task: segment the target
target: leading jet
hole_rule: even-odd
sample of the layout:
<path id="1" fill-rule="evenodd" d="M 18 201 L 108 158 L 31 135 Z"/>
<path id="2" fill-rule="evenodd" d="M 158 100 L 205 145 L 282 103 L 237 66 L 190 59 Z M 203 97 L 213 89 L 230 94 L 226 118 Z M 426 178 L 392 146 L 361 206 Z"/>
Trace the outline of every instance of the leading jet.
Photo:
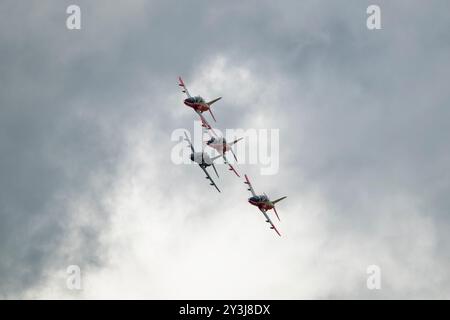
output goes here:
<path id="1" fill-rule="evenodd" d="M 211 105 L 221 99 L 223 97 L 219 97 L 208 102 L 207 102 L 200 96 L 191 96 L 188 90 L 181 77 L 179 77 L 179 86 L 183 88 L 182 92 L 186 94 L 187 98 L 183 101 L 185 105 L 192 108 L 199 116 L 202 122 L 202 127 L 212 130 L 211 126 L 206 120 L 202 113 L 208 110 L 215 122 L 216 120 L 211 110 Z"/>

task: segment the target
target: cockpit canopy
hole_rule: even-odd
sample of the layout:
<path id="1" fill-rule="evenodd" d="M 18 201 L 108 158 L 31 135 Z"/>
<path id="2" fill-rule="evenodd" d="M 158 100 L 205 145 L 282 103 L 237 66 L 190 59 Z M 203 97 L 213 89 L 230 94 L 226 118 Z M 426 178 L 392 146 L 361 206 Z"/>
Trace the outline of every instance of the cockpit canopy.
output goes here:
<path id="1" fill-rule="evenodd" d="M 203 98 L 199 96 L 194 96 L 196 97 L 191 97 L 186 99 L 187 102 L 192 103 L 205 103 L 204 99 Z"/>
<path id="2" fill-rule="evenodd" d="M 250 200 L 256 202 L 264 202 L 268 201 L 268 197 L 264 195 L 260 195 L 258 196 L 254 196 L 249 199 Z"/>
<path id="3" fill-rule="evenodd" d="M 207 143 L 208 145 L 213 144 L 217 145 L 222 144 L 226 144 L 226 139 L 224 137 L 220 137 L 216 139 L 215 137 L 211 137 L 211 139 L 207 141 Z"/>
<path id="4" fill-rule="evenodd" d="M 194 99 L 195 99 L 197 103 L 205 103 L 204 99 L 202 97 L 198 96 L 194 97 Z"/>

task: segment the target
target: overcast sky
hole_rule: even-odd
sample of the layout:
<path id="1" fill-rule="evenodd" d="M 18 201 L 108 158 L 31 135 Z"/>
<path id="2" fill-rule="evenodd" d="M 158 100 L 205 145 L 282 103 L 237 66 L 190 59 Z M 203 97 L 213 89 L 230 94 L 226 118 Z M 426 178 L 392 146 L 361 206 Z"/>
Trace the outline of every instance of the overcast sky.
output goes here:
<path id="1" fill-rule="evenodd" d="M 3 1 L 0 9 L 0 298 L 159 298 L 286 299 L 361 298 L 450 298 L 450 147 L 449 75 L 450 71 L 450 3 L 446 1 L 296 1 L 81 1 Z M 249 195 L 242 180 L 218 165 L 220 194 L 207 184 L 199 167 L 171 163 L 172 132 L 182 127 L 192 131 L 196 114 L 181 103 L 184 97 L 176 83 L 181 74 L 192 93 L 208 98 L 224 97 L 213 106 L 219 129 L 280 129 L 279 173 L 261 176 L 260 165 L 237 164 L 238 172 L 249 174 L 256 191 L 274 198 L 289 196 L 278 204 L 280 238 L 266 225 L 260 212 L 246 202 Z M 382 30 L 369 31 L 366 26 L 366 6 L 376 3 L 381 7 Z M 66 29 L 66 7 L 72 3 L 81 6 L 81 30 Z M 68 265 L 81 266 L 82 290 L 69 290 L 66 285 Z M 381 290 L 367 290 L 367 266 L 376 264 L 381 270 Z"/>

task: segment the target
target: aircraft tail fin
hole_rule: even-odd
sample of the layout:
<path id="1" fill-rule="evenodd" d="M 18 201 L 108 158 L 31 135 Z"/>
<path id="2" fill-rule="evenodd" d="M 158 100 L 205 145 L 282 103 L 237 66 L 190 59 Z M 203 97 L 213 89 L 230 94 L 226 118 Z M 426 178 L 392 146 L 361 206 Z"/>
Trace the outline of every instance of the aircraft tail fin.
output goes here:
<path id="1" fill-rule="evenodd" d="M 215 99 L 208 102 L 207 103 L 208 106 L 211 107 L 211 105 L 221 99 L 223 97 L 219 97 Z M 209 107 L 209 111 L 211 115 L 214 120 L 215 122 L 216 120 L 210 108 Z"/>
<path id="2" fill-rule="evenodd" d="M 209 111 L 214 121 L 216 122 L 216 120 L 210 108 Z"/>
<path id="3" fill-rule="evenodd" d="M 213 162 L 212 165 L 212 166 L 218 178 L 219 178 L 219 176 L 215 166 Z"/>
<path id="4" fill-rule="evenodd" d="M 230 143 L 230 145 L 234 145 L 235 144 L 244 138 L 242 137 L 238 139 L 237 139 Z"/>
<path id="5" fill-rule="evenodd" d="M 214 103 L 221 99 L 223 97 L 219 97 L 215 99 L 208 102 L 207 101 L 208 106 L 210 106 Z"/>
<path id="6" fill-rule="evenodd" d="M 285 197 L 282 197 L 276 200 L 272 201 L 273 204 L 277 204 L 275 203 L 279 202 L 284 199 L 288 197 L 287 196 L 283 196 Z"/>
<path id="7" fill-rule="evenodd" d="M 281 221 L 274 205 L 273 209 L 279 221 Z"/>

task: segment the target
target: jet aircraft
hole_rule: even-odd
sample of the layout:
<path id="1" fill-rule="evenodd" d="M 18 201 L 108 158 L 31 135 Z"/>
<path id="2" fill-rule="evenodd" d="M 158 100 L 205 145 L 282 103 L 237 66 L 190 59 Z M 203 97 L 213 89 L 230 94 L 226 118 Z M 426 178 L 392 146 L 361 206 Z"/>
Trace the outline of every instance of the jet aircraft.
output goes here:
<path id="1" fill-rule="evenodd" d="M 249 203 L 259 208 L 259 209 L 264 215 L 266 219 L 266 222 L 272 226 L 270 228 L 275 230 L 278 235 L 281 236 L 280 232 L 278 231 L 273 223 L 269 217 L 267 213 L 268 210 L 273 209 L 278 219 L 280 219 L 276 210 L 275 205 L 278 202 L 286 198 L 285 196 L 273 201 L 271 201 L 265 193 L 262 195 L 257 195 L 254 190 L 246 174 L 245 177 L 245 184 L 248 185 L 248 189 L 252 195 L 248 200 Z"/>

